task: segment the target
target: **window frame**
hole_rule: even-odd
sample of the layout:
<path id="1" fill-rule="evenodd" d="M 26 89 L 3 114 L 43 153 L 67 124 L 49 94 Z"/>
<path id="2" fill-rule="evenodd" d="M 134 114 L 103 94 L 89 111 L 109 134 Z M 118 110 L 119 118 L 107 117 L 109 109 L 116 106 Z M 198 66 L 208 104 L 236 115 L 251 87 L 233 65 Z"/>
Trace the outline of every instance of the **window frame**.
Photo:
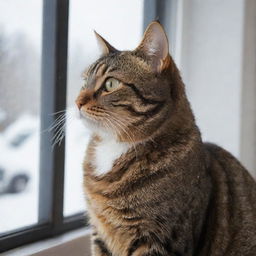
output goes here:
<path id="1" fill-rule="evenodd" d="M 41 133 L 40 140 L 40 164 L 39 169 L 40 173 L 39 196 L 39 216 L 37 224 L 4 233 L 0 235 L 0 252 L 2 252 L 29 243 L 54 236 L 65 232 L 74 229 L 87 225 L 87 218 L 82 212 L 68 217 L 63 217 L 64 187 L 64 171 L 65 141 L 58 147 L 51 148 L 51 139 L 54 135 L 54 131 L 46 133 Z M 68 32 L 69 0 L 43 0 L 43 26 L 42 65 L 41 74 L 42 78 L 41 85 L 41 111 L 40 115 L 41 125 L 41 131 L 46 130 L 53 122 L 55 118 L 51 114 L 66 108 L 67 69 Z"/>
<path id="2" fill-rule="evenodd" d="M 38 223 L 33 225 L 10 231 L 0 234 L 0 253 L 26 244 L 53 237 L 78 228 L 88 226 L 88 219 L 85 213 L 78 213 L 72 216 L 64 217 L 63 213 L 64 195 L 65 153 L 65 141 L 62 142 L 60 146 L 52 148 L 51 141 L 56 131 L 40 133 L 40 163 L 39 170 L 40 174 L 39 193 Z M 53 122 L 57 118 L 51 115 L 66 108 L 67 76 L 68 44 L 69 1 L 70 0 L 43 0 L 42 45 L 41 91 L 41 107 L 40 118 L 41 122 L 40 131 L 45 131 Z M 144 0 L 144 11 L 143 9 L 144 28 L 151 21 L 157 18 L 162 21 L 162 8 L 157 0 Z M 166 2 L 169 0 L 162 0 Z"/>

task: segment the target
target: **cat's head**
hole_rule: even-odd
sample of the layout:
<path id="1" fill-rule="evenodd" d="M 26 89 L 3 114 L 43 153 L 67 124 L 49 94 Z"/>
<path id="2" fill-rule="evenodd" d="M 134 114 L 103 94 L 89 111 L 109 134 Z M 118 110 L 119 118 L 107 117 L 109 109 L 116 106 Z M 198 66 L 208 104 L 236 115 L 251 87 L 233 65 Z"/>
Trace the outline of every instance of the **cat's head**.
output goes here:
<path id="1" fill-rule="evenodd" d="M 163 28 L 158 22 L 152 22 L 145 31 L 142 41 L 136 49 L 132 51 L 118 51 L 99 35 L 96 33 L 97 39 L 102 49 L 102 56 L 85 71 L 84 76 L 84 84 L 76 101 L 77 106 L 86 125 L 90 127 L 97 133 L 113 134 L 119 141 L 128 142 L 142 141 L 151 137 L 155 132 L 169 117 L 174 104 L 172 83 L 173 75 L 177 70 L 169 54 L 169 50 L 168 40 Z"/>

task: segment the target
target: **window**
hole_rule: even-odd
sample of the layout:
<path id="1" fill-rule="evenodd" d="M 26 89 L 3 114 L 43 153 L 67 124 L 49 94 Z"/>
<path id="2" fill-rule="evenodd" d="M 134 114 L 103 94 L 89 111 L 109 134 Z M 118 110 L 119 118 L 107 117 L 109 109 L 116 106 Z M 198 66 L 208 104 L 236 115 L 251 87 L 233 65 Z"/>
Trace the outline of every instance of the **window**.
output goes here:
<path id="1" fill-rule="evenodd" d="M 73 119 L 73 109 L 75 97 L 80 89 L 82 81 L 81 75 L 86 66 L 98 57 L 98 50 L 93 32 L 93 28 L 110 40 L 112 44 L 121 49 L 135 47 L 141 39 L 143 15 L 143 1 L 133 0 L 125 3 L 118 0 L 112 0 L 107 3 L 101 1 L 67 0 L 28 0 L 25 5 L 17 9 L 18 15 L 17 20 L 13 20 L 14 25 L 18 24 L 24 31 L 28 30 L 28 35 L 32 34 L 37 30 L 37 37 L 32 40 L 35 44 L 31 43 L 28 36 L 23 53 L 21 46 L 13 45 L 13 49 L 23 56 L 17 56 L 18 64 L 17 70 L 6 66 L 11 71 L 19 72 L 20 77 L 14 77 L 9 82 L 17 92 L 13 93 L 10 87 L 5 87 L 2 77 L 7 81 L 10 76 L 4 76 L 0 69 L 0 93 L 4 90 L 9 94 L 5 98 L 8 104 L 12 101 L 16 101 L 19 112 L 25 114 L 7 122 L 7 118 L 11 116 L 2 103 L 0 111 L 0 143 L 4 142 L 12 151 L 10 156 L 24 148 L 24 153 L 20 156 L 25 163 L 34 163 L 29 168 L 36 172 L 36 180 L 33 175 L 25 176 L 25 169 L 21 173 L 17 188 L 24 191 L 11 194 L 5 193 L 0 194 L 0 240 L 1 244 L 0 252 L 34 241 L 53 236 L 75 228 L 86 226 L 85 207 L 82 189 L 82 160 L 88 139 L 88 134 L 81 125 L 79 121 Z M 60 135 L 56 129 L 49 129 L 62 113 L 66 108 L 66 139 L 56 146 L 52 148 L 52 141 Z M 15 3 L 19 0 L 13 0 L 12 4 L 4 0 L 0 5 L 1 16 L 0 25 L 4 28 L 10 26 L 9 17 L 13 15 Z M 0 183 L 5 177 L 5 168 L 0 165 Z M 35 54 L 30 59 L 25 50 Z M 16 100 L 23 95 L 28 94 L 26 99 Z M 23 42 L 21 36 L 16 39 L 19 43 Z M 20 84 L 12 82 L 20 78 Z M 5 152 L 5 148 L 0 148 L 0 153 Z M 134 36 L 126 37 L 127 32 Z M 5 159 L 1 153 L 0 160 Z M 27 68 L 29 72 L 25 73 L 24 68 Z M 132 12 L 133 20 L 129 20 Z M 28 187 L 24 187 L 24 183 L 28 184 Z M 18 90 L 15 86 L 21 85 Z M 4 16 L 6 22 L 2 23 Z M 14 111 L 11 106 L 9 110 Z M 0 49 L 3 49 L 2 43 Z M 93 14 L 97 13 L 97 17 Z"/>
<path id="2" fill-rule="evenodd" d="M 24 3 L 17 1 L 13 2 L 7 1 L 1 1 L 0 6 L 0 113 L 0 194 L 0 236 L 4 233 L 29 226 L 38 223 L 38 206 L 39 184 L 38 180 L 39 174 L 39 157 L 40 99 L 41 40 L 42 26 L 42 0 L 36 0 Z M 28 6 L 34 11 L 28 15 Z"/>
<path id="3" fill-rule="evenodd" d="M 25 3 L 18 1 L 1 1 L 1 27 L 6 33 L 6 38 L 1 38 L 1 57 L 7 58 L 1 66 L 7 70 L 1 70 L 1 80 L 0 91 L 6 93 L 5 102 L 1 102 L 1 143 L 5 147 L 1 149 L 1 160 L 7 161 L 6 167 L 1 167 L 1 176 L 4 180 L 9 166 L 13 167 L 13 171 L 8 170 L 8 175 L 14 173 L 19 180 L 15 179 L 16 185 L 11 194 L 1 194 L 0 199 L 1 209 L 0 213 L 6 216 L 1 216 L 0 229 L 1 245 L 0 252 L 26 243 L 57 234 L 85 223 L 84 219 L 73 216 L 72 222 L 68 219 L 64 220 L 62 216 L 63 180 L 63 146 L 52 149 L 51 144 L 51 139 L 54 135 L 54 131 L 47 132 L 54 119 L 53 114 L 65 106 L 65 86 L 67 55 L 68 1 L 32 0 Z M 8 34 L 12 29 L 17 38 L 11 43 L 2 41 L 9 39 Z M 27 175 L 29 169 L 35 173 Z M 16 172 L 15 164 L 20 167 Z M 23 188 L 26 181 L 28 188 Z M 42 62 L 42 75 L 40 71 Z M 24 192 L 18 193 L 22 188 Z M 42 12 L 44 17 L 42 23 Z M 12 48 L 6 50 L 7 46 Z M 62 84 L 64 89 L 60 90 Z"/>

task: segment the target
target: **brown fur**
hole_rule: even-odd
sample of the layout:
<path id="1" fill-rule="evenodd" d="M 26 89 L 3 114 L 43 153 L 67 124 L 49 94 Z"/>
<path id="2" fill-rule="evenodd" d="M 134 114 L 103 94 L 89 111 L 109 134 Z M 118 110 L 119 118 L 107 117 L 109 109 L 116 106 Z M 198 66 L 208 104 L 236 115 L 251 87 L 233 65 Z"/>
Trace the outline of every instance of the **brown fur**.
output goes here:
<path id="1" fill-rule="evenodd" d="M 133 146 L 115 161 L 111 170 L 104 175 L 96 176 L 93 165 L 95 149 L 102 140 L 98 133 L 93 136 L 88 148 L 84 165 L 84 187 L 90 221 L 94 231 L 92 237 L 92 255 L 119 256 L 186 256 L 222 256 L 251 256 L 256 255 L 256 184 L 249 174 L 236 159 L 223 149 L 215 145 L 203 144 L 190 107 L 179 72 L 169 54 L 165 56 L 167 40 L 162 28 L 158 23 L 154 22 L 149 26 L 140 45 L 136 50 L 120 52 L 116 50 L 109 44 L 105 45 L 104 55 L 86 71 L 87 86 L 81 92 L 77 100 L 78 107 L 87 114 L 95 126 L 108 130 L 118 130 L 116 137 L 119 142 L 130 142 Z M 114 77 L 121 81 L 121 86 L 111 93 L 106 93 L 102 88 L 107 77 Z M 149 48 L 156 33 L 160 41 L 158 52 L 152 55 Z M 110 121 L 112 126 L 106 126 Z M 121 124 L 124 129 L 119 129 Z"/>

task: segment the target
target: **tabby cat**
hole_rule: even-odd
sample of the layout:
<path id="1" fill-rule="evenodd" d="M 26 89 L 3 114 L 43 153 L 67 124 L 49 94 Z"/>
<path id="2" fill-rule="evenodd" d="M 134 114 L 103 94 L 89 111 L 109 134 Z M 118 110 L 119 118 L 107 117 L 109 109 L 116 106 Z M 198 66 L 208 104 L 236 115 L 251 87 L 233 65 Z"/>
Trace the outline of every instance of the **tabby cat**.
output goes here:
<path id="1" fill-rule="evenodd" d="M 95 33 L 104 54 L 85 71 L 84 84 L 76 101 L 82 119 L 93 131 L 84 162 L 84 189 L 92 230 L 92 256 L 193 256 L 256 256 L 256 183 L 242 165 L 228 152 L 216 145 L 203 143 L 186 95 L 180 74 L 168 51 L 168 40 L 162 26 L 157 22 L 152 22 L 146 30 L 139 46 L 134 51 L 118 51 L 97 33 Z"/>

